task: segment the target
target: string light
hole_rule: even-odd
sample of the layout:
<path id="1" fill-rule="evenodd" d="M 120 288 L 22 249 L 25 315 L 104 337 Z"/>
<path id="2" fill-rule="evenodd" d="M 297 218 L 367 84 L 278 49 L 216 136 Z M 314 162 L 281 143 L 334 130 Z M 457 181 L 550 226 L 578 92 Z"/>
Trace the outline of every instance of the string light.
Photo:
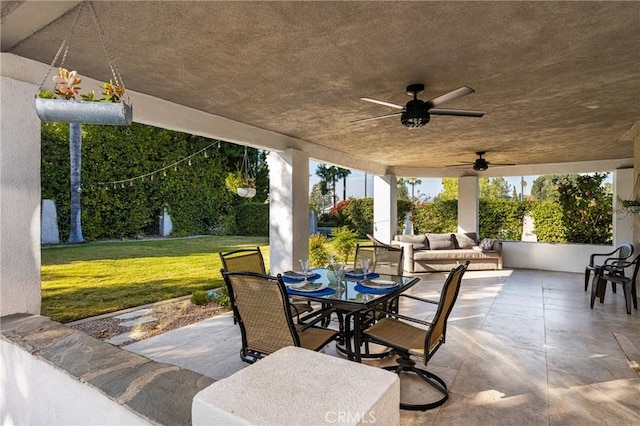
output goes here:
<path id="1" fill-rule="evenodd" d="M 221 142 L 219 140 L 196 152 L 173 163 L 159 169 L 135 177 L 113 181 L 97 183 L 98 188 L 107 187 L 111 187 L 115 190 L 118 184 L 121 188 L 125 188 L 125 183 L 128 183 L 130 187 L 134 187 L 134 181 L 138 180 L 143 181 L 145 177 L 149 177 L 152 182 L 156 173 L 162 172 L 163 177 L 167 177 L 167 170 L 173 167 L 175 172 L 179 171 L 178 165 L 184 162 L 188 162 L 188 166 L 192 166 L 192 158 L 202 153 L 203 153 L 204 158 L 209 158 L 206 150 L 216 145 L 219 149 L 221 146 Z"/>

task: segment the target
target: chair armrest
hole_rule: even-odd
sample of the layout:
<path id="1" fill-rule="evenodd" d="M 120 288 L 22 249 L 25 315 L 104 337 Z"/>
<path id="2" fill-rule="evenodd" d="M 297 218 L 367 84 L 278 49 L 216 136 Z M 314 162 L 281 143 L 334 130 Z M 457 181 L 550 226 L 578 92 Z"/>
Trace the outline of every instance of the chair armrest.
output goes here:
<path id="1" fill-rule="evenodd" d="M 438 304 L 439 302 L 440 301 L 434 300 L 426 299 L 418 297 L 413 295 L 407 294 L 400 294 L 399 297 L 405 297 L 420 301 L 427 303 L 434 304 Z"/>
<path id="2" fill-rule="evenodd" d="M 305 331 L 307 329 L 316 326 L 314 325 L 328 317 L 335 312 L 337 312 L 335 309 L 332 308 L 328 309 L 324 309 L 322 313 L 314 317 L 312 321 L 306 323 L 299 328 L 298 329 L 299 332 Z M 340 329 L 342 329 L 342 316 L 338 313 L 338 317 L 340 324 Z"/>
<path id="3" fill-rule="evenodd" d="M 591 254 L 590 256 L 590 260 L 589 265 L 594 265 L 594 263 L 595 257 L 610 256 L 614 254 L 620 250 L 622 248 L 620 247 L 616 248 L 616 249 L 609 253 L 599 253 Z"/>

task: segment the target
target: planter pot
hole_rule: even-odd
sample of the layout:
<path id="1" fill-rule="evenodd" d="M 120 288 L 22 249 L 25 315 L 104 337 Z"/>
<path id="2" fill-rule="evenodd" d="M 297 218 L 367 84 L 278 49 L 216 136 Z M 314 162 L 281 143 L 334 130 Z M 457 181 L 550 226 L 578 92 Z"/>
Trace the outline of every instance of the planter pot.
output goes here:
<path id="1" fill-rule="evenodd" d="M 256 189 L 254 188 L 237 188 L 237 193 L 240 197 L 249 198 L 253 198 L 256 194 Z"/>
<path id="2" fill-rule="evenodd" d="M 40 119 L 47 122 L 60 122 L 90 124 L 109 125 L 130 125 L 132 121 L 132 107 L 124 103 L 79 101 L 55 99 L 36 98 L 36 111 Z"/>

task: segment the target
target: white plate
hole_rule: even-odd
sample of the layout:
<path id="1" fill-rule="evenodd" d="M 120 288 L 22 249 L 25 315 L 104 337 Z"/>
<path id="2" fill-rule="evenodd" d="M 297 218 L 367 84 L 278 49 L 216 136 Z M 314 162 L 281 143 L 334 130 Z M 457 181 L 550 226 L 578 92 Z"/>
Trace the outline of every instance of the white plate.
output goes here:
<path id="1" fill-rule="evenodd" d="M 322 284 L 318 285 L 311 283 L 306 283 L 303 282 L 299 283 L 290 283 L 286 285 L 293 290 L 301 292 L 315 292 L 323 290 L 327 288 L 327 284 Z"/>
<path id="2" fill-rule="evenodd" d="M 361 284 L 366 287 L 373 288 L 391 288 L 395 287 L 399 285 L 397 282 L 388 280 L 376 279 L 371 279 L 369 280 L 364 280 Z"/>
<path id="3" fill-rule="evenodd" d="M 295 279 L 304 279 L 305 275 L 302 271 L 287 271 L 282 274 L 282 275 L 288 278 Z M 309 277 L 314 276 L 316 273 L 312 271 L 307 271 L 306 275 L 307 279 Z"/>

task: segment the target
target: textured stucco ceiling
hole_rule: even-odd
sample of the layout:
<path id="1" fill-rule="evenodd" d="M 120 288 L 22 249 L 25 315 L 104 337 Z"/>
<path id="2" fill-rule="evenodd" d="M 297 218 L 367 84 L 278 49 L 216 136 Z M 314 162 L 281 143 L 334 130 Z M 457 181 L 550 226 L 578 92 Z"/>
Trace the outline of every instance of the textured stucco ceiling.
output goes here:
<path id="1" fill-rule="evenodd" d="M 98 2 L 94 3 L 127 88 L 353 155 L 369 161 L 397 168 L 435 168 L 475 159 L 475 151 L 487 151 L 487 160 L 523 165 L 633 158 L 633 139 L 640 119 L 640 2 L 177 2 L 135 2 Z M 409 100 L 404 87 L 417 81 L 427 86 L 421 98 L 428 99 L 467 84 L 477 92 L 443 106 L 486 111 L 484 118 L 433 116 L 427 127 L 408 130 L 395 118 L 350 125 L 352 120 L 396 112 L 387 107 L 361 101 L 359 97 L 370 97 L 404 105 Z M 64 65 L 100 80 L 109 80 L 110 73 L 91 17 L 85 7 Z M 4 50 L 45 63 L 51 62 L 75 15 L 73 10 Z M 3 2 L 3 30 L 20 9 L 16 2 Z"/>

